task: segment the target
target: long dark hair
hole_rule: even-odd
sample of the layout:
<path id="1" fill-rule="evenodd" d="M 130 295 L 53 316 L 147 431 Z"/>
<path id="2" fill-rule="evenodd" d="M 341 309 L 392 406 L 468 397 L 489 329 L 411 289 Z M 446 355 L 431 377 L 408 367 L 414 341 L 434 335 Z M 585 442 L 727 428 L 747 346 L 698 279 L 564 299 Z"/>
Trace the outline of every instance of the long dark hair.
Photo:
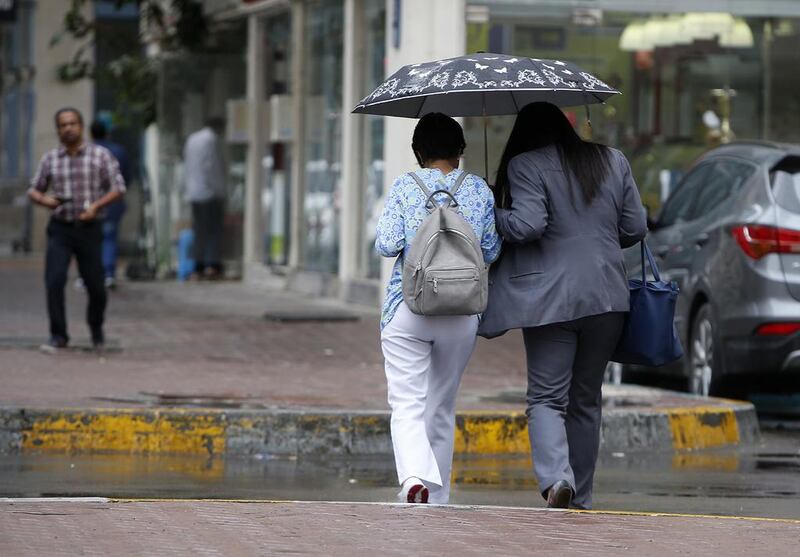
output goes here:
<path id="1" fill-rule="evenodd" d="M 575 186 L 574 178 L 586 204 L 591 203 L 610 171 L 608 150 L 606 146 L 582 140 L 574 130 L 568 119 L 560 109 L 551 103 L 537 102 L 525 106 L 519 113 L 506 145 L 498 168 L 494 190 L 497 205 L 502 208 L 511 207 L 511 199 L 508 176 L 508 165 L 513 158 L 522 153 L 551 145 L 556 147 L 570 187 L 570 197 Z"/>

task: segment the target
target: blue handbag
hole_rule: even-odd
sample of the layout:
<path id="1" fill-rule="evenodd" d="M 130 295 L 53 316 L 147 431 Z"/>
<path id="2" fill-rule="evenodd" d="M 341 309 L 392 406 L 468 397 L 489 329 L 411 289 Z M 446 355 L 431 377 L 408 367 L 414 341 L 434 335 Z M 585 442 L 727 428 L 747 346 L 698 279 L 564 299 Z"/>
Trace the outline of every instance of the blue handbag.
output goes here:
<path id="1" fill-rule="evenodd" d="M 642 263 L 642 278 L 629 280 L 630 298 L 630 311 L 627 315 L 621 338 L 610 360 L 624 364 L 634 364 L 654 367 L 664 365 L 683 357 L 683 350 L 674 325 L 674 311 L 679 288 L 674 281 L 662 281 L 655 261 L 644 239 L 641 243 Z M 646 273 L 646 259 L 650 265 L 655 281 L 647 281 Z"/>

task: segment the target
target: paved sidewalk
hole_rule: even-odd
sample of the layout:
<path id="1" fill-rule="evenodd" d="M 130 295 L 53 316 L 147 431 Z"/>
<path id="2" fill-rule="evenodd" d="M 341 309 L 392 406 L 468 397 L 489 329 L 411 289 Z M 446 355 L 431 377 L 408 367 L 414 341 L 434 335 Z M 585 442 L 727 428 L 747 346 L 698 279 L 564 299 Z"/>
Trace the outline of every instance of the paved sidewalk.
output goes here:
<path id="1" fill-rule="evenodd" d="M 795 553 L 800 532 L 800 521 L 636 514 L 585 513 L 501 507 L 449 507 L 351 503 L 241 502 L 183 501 L 142 502 L 84 501 L 40 502 L 20 500 L 0 503 L 0 554 L 17 556 L 62 555 L 317 555 L 333 556 L 412 555 L 461 556 L 472 555 L 513 556 L 535 554 L 611 556 L 723 555 L 727 556 L 788 555 Z"/>
<path id="2" fill-rule="evenodd" d="M 333 452 L 339 454 L 384 454 L 390 451 L 385 381 L 380 347 L 377 309 L 349 306 L 282 291 L 258 289 L 235 283 L 122 282 L 120 289 L 111 293 L 106 332 L 112 350 L 101 355 L 74 348 L 52 355 L 37 351 L 47 332 L 41 257 L 0 260 L 0 443 L 0 453 L 33 450 L 201 454 L 228 454 Z M 651 449 L 695 449 L 751 442 L 759 433 L 753 405 L 683 395 L 666 391 L 621 386 L 604 388 L 603 446 L 612 450 Z M 526 385 L 524 351 L 518 331 L 491 341 L 480 338 L 459 392 L 456 451 L 472 453 L 528 452 L 524 403 Z M 85 295 L 70 288 L 68 299 L 73 345 L 86 345 Z M 356 316 L 358 320 L 312 322 L 300 319 L 315 315 L 327 317 Z M 282 321 L 264 319 L 265 313 L 280 317 Z"/>
<path id="3" fill-rule="evenodd" d="M 106 333 L 112 346 L 121 345 L 122 351 L 101 356 L 74 350 L 53 357 L 33 349 L 47 338 L 47 320 L 40 258 L 0 260 L 0 340 L 6 345 L 17 343 L 17 348 L 0 349 L 1 404 L 31 407 L 108 407 L 162 405 L 158 395 L 205 398 L 213 405 L 214 399 L 228 399 L 243 404 L 339 409 L 380 410 L 387 409 L 377 310 L 365 308 L 356 322 L 273 322 L 262 317 L 269 310 L 301 314 L 333 308 L 352 312 L 353 307 L 311 300 L 299 294 L 253 289 L 238 283 L 123 282 L 119 290 L 110 294 Z M 482 397 L 494 397 L 507 391 L 520 393 L 525 387 L 523 346 L 519 335 L 513 334 L 491 342 L 481 339 L 464 379 L 459 408 L 521 409 L 520 402 L 483 401 Z M 85 295 L 70 288 L 68 294 L 68 318 L 73 341 L 86 344 L 89 335 L 84 321 Z"/>

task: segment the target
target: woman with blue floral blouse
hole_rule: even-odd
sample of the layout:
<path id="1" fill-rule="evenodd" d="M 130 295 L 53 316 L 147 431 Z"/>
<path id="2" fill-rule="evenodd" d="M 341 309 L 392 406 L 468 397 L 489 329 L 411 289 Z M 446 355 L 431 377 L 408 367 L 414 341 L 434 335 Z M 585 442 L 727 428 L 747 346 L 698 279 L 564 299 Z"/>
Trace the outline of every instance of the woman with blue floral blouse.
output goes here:
<path id="1" fill-rule="evenodd" d="M 387 289 L 381 319 L 381 340 L 388 386 L 388 400 L 392 410 L 391 429 L 398 479 L 401 486 L 400 501 L 412 503 L 448 503 L 455 420 L 455 399 L 463 372 L 475 346 L 478 319 L 476 315 L 452 316 L 423 316 L 412 313 L 402 300 L 402 262 L 421 223 L 427 215 L 425 196 L 412 176 L 405 174 L 396 179 L 389 192 L 377 229 L 376 249 L 383 257 L 397 257 Z M 465 145 L 462 127 L 452 118 L 433 112 L 420 119 L 413 134 L 412 147 L 420 167 L 415 173 L 431 191 L 446 189 L 451 191 L 462 172 L 458 167 Z M 495 228 L 493 194 L 483 179 L 469 174 L 455 194 L 459 212 L 472 227 L 480 242 L 485 262 L 489 264 L 497 258 L 502 244 Z M 442 203 L 447 194 L 438 194 L 436 201 Z"/>

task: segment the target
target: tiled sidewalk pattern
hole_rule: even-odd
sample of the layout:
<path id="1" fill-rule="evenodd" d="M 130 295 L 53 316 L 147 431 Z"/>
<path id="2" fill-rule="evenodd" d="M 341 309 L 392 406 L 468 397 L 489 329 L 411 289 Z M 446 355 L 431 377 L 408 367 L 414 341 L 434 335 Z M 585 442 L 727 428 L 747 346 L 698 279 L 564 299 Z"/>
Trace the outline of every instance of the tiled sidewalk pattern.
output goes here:
<path id="1" fill-rule="evenodd" d="M 593 514 L 496 507 L 439 507 L 344 503 L 183 502 L 74 503 L 0 503 L 0 554 L 20 557 L 46 555 L 228 555 L 321 555 L 332 556 L 411 555 L 464 556 L 469 555 L 514 556 L 538 554 L 612 556 L 712 555 L 739 556 L 762 555 L 788 555 L 796 551 L 800 522 L 666 516 Z"/>

